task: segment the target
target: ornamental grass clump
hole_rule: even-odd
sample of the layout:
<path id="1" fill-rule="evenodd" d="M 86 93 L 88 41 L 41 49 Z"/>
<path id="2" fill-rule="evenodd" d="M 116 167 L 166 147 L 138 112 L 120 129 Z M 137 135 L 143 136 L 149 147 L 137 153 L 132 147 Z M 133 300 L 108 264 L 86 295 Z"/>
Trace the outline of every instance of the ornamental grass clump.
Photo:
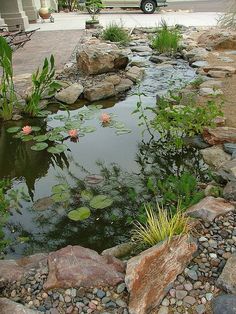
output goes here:
<path id="1" fill-rule="evenodd" d="M 166 240 L 170 241 L 172 238 L 174 236 L 186 234 L 189 232 L 189 219 L 179 207 L 177 208 L 175 213 L 173 214 L 167 211 L 165 208 L 161 207 L 157 204 L 157 210 L 153 209 L 152 205 L 148 204 L 144 206 L 145 208 L 147 220 L 145 225 L 138 222 L 135 226 L 133 233 L 133 240 L 142 246 L 149 247 L 153 246 L 157 244 L 162 241 Z"/>
<path id="2" fill-rule="evenodd" d="M 102 34 L 102 38 L 105 40 L 109 40 L 109 41 L 123 44 L 127 44 L 130 40 L 128 32 L 121 26 L 115 23 L 112 23 L 106 27 Z"/>
<path id="3" fill-rule="evenodd" d="M 235 0 L 233 1 L 232 1 L 230 6 L 227 12 L 220 16 L 219 20 L 218 21 L 218 25 L 221 27 L 236 30 L 236 4 Z"/>
<path id="4" fill-rule="evenodd" d="M 178 29 L 176 28 L 170 28 L 165 21 L 162 21 L 160 29 L 158 29 L 157 34 L 152 38 L 151 43 L 152 48 L 160 53 L 173 54 L 177 52 L 180 47 L 180 42 L 181 36 Z"/>

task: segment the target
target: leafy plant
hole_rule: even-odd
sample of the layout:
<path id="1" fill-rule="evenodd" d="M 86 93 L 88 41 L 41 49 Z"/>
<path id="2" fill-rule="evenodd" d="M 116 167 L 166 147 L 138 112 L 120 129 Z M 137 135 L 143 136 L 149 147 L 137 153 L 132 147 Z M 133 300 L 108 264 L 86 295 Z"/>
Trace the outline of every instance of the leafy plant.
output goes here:
<path id="1" fill-rule="evenodd" d="M 189 225 L 188 227 L 189 218 L 185 215 L 183 213 L 179 208 L 176 209 L 176 213 L 172 214 L 162 207 L 157 204 L 157 211 L 155 211 L 151 205 L 147 204 L 145 207 L 146 215 L 147 217 L 146 224 L 137 223 L 135 228 L 133 232 L 133 239 L 138 243 L 143 246 L 153 246 L 157 244 L 162 241 L 166 240 L 170 241 L 173 236 L 177 235 L 181 235 L 185 234 L 189 232 Z"/>
<path id="2" fill-rule="evenodd" d="M 170 142 L 175 144 L 177 148 L 183 146 L 184 142 L 183 137 L 191 137 L 198 134 L 201 134 L 205 126 L 206 127 L 215 127 L 214 119 L 218 116 L 222 115 L 220 108 L 213 100 L 209 101 L 206 105 L 200 106 L 194 103 L 190 103 L 185 106 L 179 105 L 174 105 L 164 98 L 163 98 L 158 101 L 158 105 L 156 109 L 152 109 L 155 114 L 154 118 L 151 122 L 151 126 L 160 133 L 161 137 L 168 138 Z"/>
<path id="3" fill-rule="evenodd" d="M 89 22 L 95 22 L 96 20 L 96 14 L 100 12 L 100 10 L 104 7 L 101 0 L 86 0 L 86 7 L 91 17 L 91 21 L 90 19 Z"/>
<path id="4" fill-rule="evenodd" d="M 62 86 L 55 79 L 55 67 L 54 58 L 52 54 L 49 61 L 46 57 L 41 71 L 40 71 L 39 67 L 36 72 L 32 74 L 32 82 L 33 86 L 32 89 L 32 93 L 27 97 L 26 101 L 25 112 L 29 114 L 31 116 L 36 116 L 38 115 L 40 111 L 40 107 L 39 105 L 40 101 L 44 95 L 52 95 Z"/>
<path id="5" fill-rule="evenodd" d="M 165 21 L 162 21 L 160 29 L 157 30 L 157 34 L 152 38 L 151 42 L 151 46 L 160 53 L 164 53 L 171 54 L 176 53 L 180 46 L 179 44 L 181 37 L 181 36 L 178 29 L 174 28 L 170 28 Z"/>
<path id="6" fill-rule="evenodd" d="M 0 66 L 2 69 L 2 74 L 0 86 L 0 117 L 4 120 L 10 120 L 12 117 L 14 108 L 18 103 L 14 87 L 13 78 L 12 54 L 12 52 L 11 48 L 6 41 L 1 35 L 0 37 Z"/>
<path id="7" fill-rule="evenodd" d="M 112 42 L 119 42 L 117 43 L 127 44 L 130 40 L 129 34 L 127 32 L 123 27 L 113 22 L 114 23 L 112 23 L 106 27 L 102 34 L 102 37 L 104 40 L 108 40 Z"/>

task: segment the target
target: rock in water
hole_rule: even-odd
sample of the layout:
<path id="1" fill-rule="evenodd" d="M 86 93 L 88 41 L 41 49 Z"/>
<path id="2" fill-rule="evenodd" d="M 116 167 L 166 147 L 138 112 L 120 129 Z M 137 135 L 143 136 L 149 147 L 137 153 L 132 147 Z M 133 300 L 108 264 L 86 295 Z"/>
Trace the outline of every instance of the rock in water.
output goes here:
<path id="1" fill-rule="evenodd" d="M 76 56 L 77 60 L 77 65 L 78 69 L 82 71 L 85 74 L 92 75 L 105 73 L 115 71 L 126 68 L 129 60 L 127 54 L 125 53 L 114 44 L 103 43 L 98 40 L 97 41 L 89 41 L 81 46 Z"/>
<path id="2" fill-rule="evenodd" d="M 129 312 L 131 314 L 143 314 L 147 313 L 159 304 L 170 288 L 170 286 L 176 278 L 184 269 L 192 257 L 192 255 L 197 249 L 197 245 L 193 242 L 186 235 L 182 237 L 175 237 L 168 243 L 165 241 L 143 252 L 139 255 L 128 260 L 125 280 L 127 288 L 130 293 Z"/>
<path id="3" fill-rule="evenodd" d="M 55 252 L 49 253 L 48 260 L 49 274 L 47 280 L 44 285 L 44 289 L 62 288 L 77 287 L 106 286 L 112 286 L 116 285 L 124 280 L 124 276 L 125 264 L 119 260 L 111 256 L 101 256 L 95 251 L 79 246 L 68 246 Z"/>
<path id="4" fill-rule="evenodd" d="M 54 95 L 57 100 L 67 104 L 74 104 L 83 91 L 83 87 L 81 84 L 75 83 L 68 87 L 63 89 Z"/>

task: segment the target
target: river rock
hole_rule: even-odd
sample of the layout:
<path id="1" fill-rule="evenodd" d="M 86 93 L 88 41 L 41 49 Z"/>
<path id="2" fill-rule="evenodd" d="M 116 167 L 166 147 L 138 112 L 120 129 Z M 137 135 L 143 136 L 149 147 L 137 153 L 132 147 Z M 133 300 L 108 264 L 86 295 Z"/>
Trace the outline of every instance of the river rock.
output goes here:
<path id="1" fill-rule="evenodd" d="M 0 298 L 0 313 L 3 314 L 41 314 L 42 312 L 30 309 L 26 307 L 21 304 L 14 302 L 6 298 Z"/>
<path id="2" fill-rule="evenodd" d="M 229 181 L 236 181 L 236 159 L 235 159 L 228 161 L 222 164 L 220 168 L 218 169 L 218 173 L 224 180 Z"/>
<path id="3" fill-rule="evenodd" d="M 185 53 L 184 57 L 188 59 L 190 62 L 203 61 L 208 57 L 209 53 L 205 48 L 197 47 L 196 47 Z"/>
<path id="4" fill-rule="evenodd" d="M 144 69 L 140 68 L 136 66 L 134 66 L 130 68 L 126 73 L 127 78 L 134 82 L 135 83 L 136 83 L 141 80 L 142 80 L 144 73 Z"/>
<path id="5" fill-rule="evenodd" d="M 126 68 L 129 60 L 127 54 L 121 50 L 114 44 L 103 43 L 99 41 L 93 41 L 95 40 L 82 44 L 76 56 L 77 60 L 77 65 L 78 69 L 85 73 L 89 75 L 94 74 L 100 74 L 115 71 Z"/>
<path id="6" fill-rule="evenodd" d="M 31 268 L 37 268 L 42 266 L 40 265 L 45 265 L 47 260 L 47 254 L 42 253 L 38 253 L 33 255 L 16 260 L 0 260 L 0 281 L 9 282 L 20 281 L 23 276 L 28 273 Z"/>
<path id="7" fill-rule="evenodd" d="M 213 145 L 222 144 L 226 142 L 229 143 L 236 143 L 236 128 L 228 127 L 218 127 L 216 128 L 205 128 L 203 132 L 203 137 L 205 141 L 211 145 Z"/>
<path id="8" fill-rule="evenodd" d="M 139 45 L 137 46 L 135 46 L 131 47 L 131 51 L 136 52 L 152 52 L 152 50 L 149 46 L 143 45 L 144 46 Z"/>
<path id="9" fill-rule="evenodd" d="M 223 147 L 224 147 L 225 152 L 226 152 L 232 155 L 235 154 L 236 154 L 236 144 L 232 143 L 224 143 Z"/>
<path id="10" fill-rule="evenodd" d="M 131 89 L 132 85 L 133 87 L 133 82 L 129 79 L 121 79 L 120 83 L 119 84 L 115 86 L 115 89 L 116 93 L 121 93 Z"/>
<path id="11" fill-rule="evenodd" d="M 223 193 L 224 198 L 228 200 L 235 201 L 236 201 L 236 183 L 234 182 L 228 182 L 224 188 Z"/>
<path id="12" fill-rule="evenodd" d="M 101 256 L 95 251 L 79 246 L 68 246 L 55 252 L 49 252 L 48 261 L 49 272 L 47 280 L 44 285 L 45 289 L 77 287 L 106 286 L 114 286 L 123 281 L 124 281 L 124 274 L 125 266 L 123 262 L 109 255 Z"/>
<path id="13" fill-rule="evenodd" d="M 223 91 L 219 89 L 215 89 L 207 87 L 201 87 L 199 90 L 199 95 L 202 96 L 218 96 L 223 94 Z"/>
<path id="14" fill-rule="evenodd" d="M 84 89 L 82 85 L 77 83 L 74 83 L 68 87 L 64 89 L 63 89 L 55 94 L 55 97 L 57 100 L 67 104 L 74 104 L 78 98 L 82 93 Z"/>
<path id="15" fill-rule="evenodd" d="M 105 79 L 105 81 L 106 81 L 113 84 L 114 86 L 118 85 L 121 81 L 121 77 L 118 75 L 109 75 L 111 76 L 107 76 Z"/>
<path id="16" fill-rule="evenodd" d="M 111 255 L 117 258 L 125 257 L 126 256 L 130 254 L 134 248 L 135 247 L 135 243 L 133 242 L 125 242 L 127 243 L 122 243 L 115 246 L 111 248 L 109 248 L 105 250 L 100 254 L 103 255 Z"/>
<path id="17" fill-rule="evenodd" d="M 209 70 L 211 71 L 207 72 L 207 75 L 212 78 L 223 78 L 228 77 L 233 75 L 228 72 L 222 71 L 217 71 Z"/>
<path id="18" fill-rule="evenodd" d="M 194 218 L 199 218 L 203 220 L 204 221 L 212 221 L 217 217 L 221 215 L 223 215 L 230 211 L 234 210 L 234 206 L 233 205 L 222 198 L 215 198 L 211 196 L 208 196 L 203 199 L 198 203 L 194 205 L 187 209 L 186 213 L 190 216 Z"/>
<path id="19" fill-rule="evenodd" d="M 187 235 L 173 238 L 168 244 L 166 240 L 144 251 L 140 254 L 128 260 L 125 280 L 127 288 L 130 293 L 129 306 L 129 314 L 142 314 L 147 313 L 155 307 L 158 306 L 176 278 L 184 269 L 191 259 L 193 253 L 198 249 L 195 243 L 191 241 Z"/>
<path id="20" fill-rule="evenodd" d="M 224 295 L 220 295 L 213 299 L 212 303 L 213 313 L 214 314 L 236 314 L 236 297 L 235 295 L 231 295 L 225 294 Z"/>
<path id="21" fill-rule="evenodd" d="M 89 87 L 84 90 L 84 96 L 87 100 L 91 101 L 95 101 L 105 99 L 111 97 L 115 95 L 115 89 L 113 84 L 109 82 L 105 81 L 103 82 L 102 82 L 93 86 Z"/>
<path id="22" fill-rule="evenodd" d="M 200 88 L 214 88 L 212 89 L 221 88 L 223 86 L 223 82 L 218 80 L 210 79 L 202 83 L 199 87 Z"/>
<path id="23" fill-rule="evenodd" d="M 169 61 L 173 60 L 172 59 L 168 57 L 159 55 L 152 55 L 149 59 L 150 61 L 154 63 L 159 63 L 157 64 Z"/>
<path id="24" fill-rule="evenodd" d="M 220 288 L 224 289 L 227 293 L 231 293 L 236 294 L 236 255 L 232 255 L 227 261 L 225 265 L 221 274 L 217 280 L 217 284 Z"/>
<path id="25" fill-rule="evenodd" d="M 205 162 L 209 165 L 215 168 L 219 168 L 225 161 L 231 160 L 231 155 L 230 155 L 225 152 L 224 151 L 221 146 L 213 146 L 201 150 L 201 153 Z"/>
<path id="26" fill-rule="evenodd" d="M 196 61 L 191 64 L 192 67 L 196 68 L 200 68 L 205 67 L 209 65 L 207 61 L 203 61 L 199 60 L 200 61 Z"/>
<path id="27" fill-rule="evenodd" d="M 227 73 L 234 74 L 236 73 L 236 68 L 231 66 L 218 66 L 214 65 L 216 66 L 208 66 L 203 68 L 205 72 L 209 73 L 207 72 L 211 71 L 222 71 Z"/>

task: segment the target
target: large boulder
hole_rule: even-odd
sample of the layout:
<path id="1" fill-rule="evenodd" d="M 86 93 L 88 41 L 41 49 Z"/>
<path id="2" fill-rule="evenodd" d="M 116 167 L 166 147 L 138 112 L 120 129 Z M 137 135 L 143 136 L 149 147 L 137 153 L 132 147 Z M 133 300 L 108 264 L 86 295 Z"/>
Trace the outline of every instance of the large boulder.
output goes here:
<path id="1" fill-rule="evenodd" d="M 201 155 L 202 153 L 203 158 L 206 163 L 214 168 L 218 168 L 226 161 L 231 160 L 231 155 L 230 155 L 225 152 L 224 151 L 221 146 L 213 146 L 201 150 Z"/>
<path id="2" fill-rule="evenodd" d="M 159 305 L 162 300 L 167 293 L 176 278 L 184 269 L 191 259 L 193 254 L 197 249 L 197 245 L 189 239 L 187 235 L 173 238 L 169 243 L 165 241 L 155 246 L 128 260 L 125 281 L 130 294 L 129 307 L 129 314 L 142 314 L 147 313 L 154 308 Z"/>
<path id="3" fill-rule="evenodd" d="M 83 87 L 81 84 L 75 83 L 65 88 L 55 94 L 55 97 L 57 100 L 67 104 L 74 104 L 78 98 L 82 93 L 84 88 Z"/>
<path id="4" fill-rule="evenodd" d="M 47 280 L 44 285 L 44 289 L 62 288 L 77 287 L 107 286 L 114 286 L 123 281 L 124 279 L 125 264 L 111 255 L 101 256 L 96 252 L 92 250 L 79 246 L 68 246 L 55 252 L 51 252 L 48 257 L 48 262 L 49 272 Z"/>
<path id="5" fill-rule="evenodd" d="M 6 298 L 0 298 L 0 313 L 3 314 L 39 314 L 43 313 L 43 312 L 38 311 L 30 309 L 26 307 L 21 304 L 14 302 Z"/>
<path id="6" fill-rule="evenodd" d="M 236 312 L 236 297 L 235 295 L 231 295 L 225 294 L 224 295 L 220 295 L 213 299 L 212 304 L 213 314 L 235 314 Z"/>
<path id="7" fill-rule="evenodd" d="M 91 101 L 95 101 L 105 99 L 114 96 L 116 92 L 113 84 L 109 82 L 105 81 L 90 87 L 87 87 L 84 91 L 84 96 L 87 100 Z"/>
<path id="8" fill-rule="evenodd" d="M 198 39 L 198 43 L 201 45 L 216 49 L 232 49 L 230 50 L 236 49 L 236 32 L 230 31 L 228 30 L 222 31 L 222 29 L 214 29 L 209 31 L 209 30 L 201 34 Z"/>
<path id="9" fill-rule="evenodd" d="M 199 218 L 203 220 L 204 221 L 212 221 L 217 217 L 221 215 L 223 215 L 229 212 L 234 210 L 234 206 L 233 205 L 222 198 L 215 198 L 211 196 L 207 196 L 198 203 L 190 207 L 186 212 L 188 215 L 194 218 Z"/>
<path id="10" fill-rule="evenodd" d="M 217 284 L 220 288 L 224 289 L 227 293 L 231 293 L 236 294 L 236 255 L 232 255 L 227 261 L 225 266 L 221 274 L 217 280 Z"/>
<path id="11" fill-rule="evenodd" d="M 0 260 L 0 281 L 12 283 L 10 282 L 19 281 L 20 281 L 22 277 L 26 274 L 33 268 L 38 268 L 47 264 L 47 254 L 40 253 L 38 254 L 37 254 L 26 257 L 16 260 Z"/>
<path id="12" fill-rule="evenodd" d="M 121 50 L 114 44 L 103 43 L 99 41 L 91 41 L 93 42 L 88 42 L 82 45 L 78 52 L 76 56 L 77 60 L 77 65 L 78 69 L 82 71 L 85 74 L 91 75 L 92 74 L 98 74 L 110 72 L 115 71 L 126 68 L 129 60 L 127 54 Z"/>
<path id="13" fill-rule="evenodd" d="M 222 144 L 226 142 L 231 143 L 236 143 L 236 128 L 228 127 L 218 127 L 216 128 L 205 128 L 203 132 L 203 137 L 205 141 L 211 145 L 213 145 Z"/>

